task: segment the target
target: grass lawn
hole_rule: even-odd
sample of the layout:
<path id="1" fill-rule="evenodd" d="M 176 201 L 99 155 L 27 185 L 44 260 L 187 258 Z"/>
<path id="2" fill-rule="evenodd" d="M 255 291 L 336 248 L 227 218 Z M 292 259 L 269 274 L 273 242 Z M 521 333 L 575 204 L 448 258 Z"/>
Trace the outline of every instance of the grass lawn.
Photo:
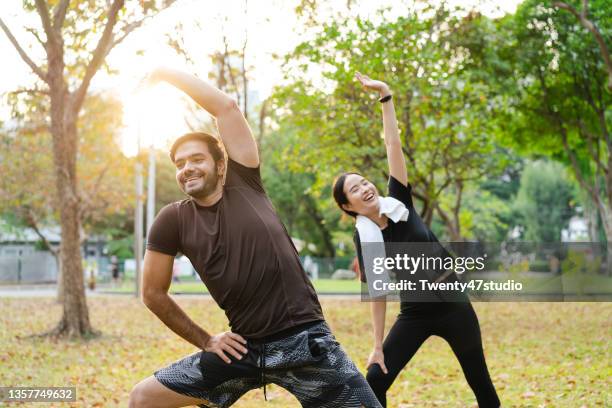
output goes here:
<path id="1" fill-rule="evenodd" d="M 315 288 L 318 293 L 360 293 L 360 282 L 357 280 L 320 279 L 312 281 Z M 195 280 L 192 278 L 181 278 L 183 281 L 176 282 L 172 282 L 170 289 L 170 293 L 208 293 L 207 288 L 199 279 Z M 114 292 L 134 292 L 135 289 L 133 281 L 128 281 L 123 283 L 120 287 L 100 289 L 101 292 L 107 291 Z"/>
<path id="2" fill-rule="evenodd" d="M 104 334 L 87 342 L 68 342 L 26 337 L 30 334 L 48 330 L 59 318 L 62 309 L 50 298 L 0 298 L 0 382 L 1 386 L 76 386 L 78 402 L 71 405 L 81 407 L 126 407 L 129 391 L 134 384 L 153 373 L 155 369 L 195 351 L 194 347 L 174 335 L 138 301 L 126 295 L 89 298 L 91 323 Z M 611 407 L 612 402 L 610 395 L 612 372 L 611 363 L 612 303 L 474 303 L 479 316 L 489 368 L 504 407 Z M 389 407 L 476 407 L 475 400 L 449 347 L 439 338 L 430 338 L 396 380 L 389 394 Z M 368 305 L 355 300 L 324 300 L 322 304 L 327 318 L 338 339 L 362 371 L 371 346 Z M 225 315 L 209 299 L 180 297 L 176 300 L 196 322 L 213 332 L 226 330 Z M 269 403 L 264 403 L 262 389 L 248 392 L 235 406 L 239 408 L 284 407 L 299 407 L 297 401 L 280 387 L 270 386 L 268 392 Z M 391 304 L 388 315 L 390 325 L 399 305 Z M 56 403 L 43 406 L 63 406 Z"/>
<path id="3" fill-rule="evenodd" d="M 609 298 L 612 291 L 612 278 L 594 275 L 564 276 L 551 276 L 547 274 L 540 277 L 530 277 L 514 278 L 518 281 L 523 283 L 523 293 L 538 294 L 566 294 L 579 295 L 592 293 L 603 294 Z M 359 294 L 361 290 L 360 282 L 356 279 L 350 280 L 320 279 L 311 281 L 317 293 L 336 293 Z M 192 277 L 182 277 L 180 282 L 171 282 L 170 293 L 208 293 L 207 289 L 201 281 Z M 100 288 L 100 292 L 135 292 L 134 281 L 125 281 L 120 287 Z M 510 280 L 513 276 L 509 275 L 504 277 L 497 277 L 491 281 L 504 282 Z M 490 282 L 491 279 L 484 279 Z"/>

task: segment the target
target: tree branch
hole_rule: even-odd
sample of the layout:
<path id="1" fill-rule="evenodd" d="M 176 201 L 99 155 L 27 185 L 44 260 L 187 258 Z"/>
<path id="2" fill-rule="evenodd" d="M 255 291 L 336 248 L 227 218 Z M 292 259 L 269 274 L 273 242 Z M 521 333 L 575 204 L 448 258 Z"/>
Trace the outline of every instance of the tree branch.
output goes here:
<path id="1" fill-rule="evenodd" d="M 241 97 L 239 89 L 234 75 L 230 61 L 230 54 L 228 42 L 227 38 L 224 34 L 223 38 L 224 46 L 224 50 L 223 63 L 226 65 L 229 76 L 236 95 L 237 100 L 237 104 L 240 105 L 241 103 Z"/>
<path id="2" fill-rule="evenodd" d="M 80 86 L 73 95 L 72 112 L 74 116 L 80 110 L 89 86 L 92 79 L 95 74 L 112 48 L 110 47 L 113 34 L 113 29 L 117 22 L 118 11 L 124 6 L 125 0 L 114 0 L 108 11 L 107 20 L 103 33 L 94 51 L 93 56 L 86 69 L 85 74 Z"/>
<path id="3" fill-rule="evenodd" d="M 426 201 L 427 199 L 427 197 L 422 192 L 418 191 L 417 187 L 413 186 L 412 193 L 413 196 L 422 201 Z"/>
<path id="4" fill-rule="evenodd" d="M 40 37 L 36 29 L 32 27 L 25 27 L 25 30 L 34 36 L 37 41 L 43 48 L 45 47 L 45 43 Z"/>
<path id="5" fill-rule="evenodd" d="M 96 197 L 105 175 L 109 169 L 112 163 L 107 163 L 105 167 L 100 171 L 92 189 L 88 194 L 82 191 L 80 195 L 83 199 L 84 203 L 81 208 L 81 219 L 85 219 L 93 207 L 94 197 Z"/>
<path id="6" fill-rule="evenodd" d="M 35 0 L 37 11 L 41 19 L 42 25 L 47 37 L 47 43 L 54 47 L 57 43 L 57 39 L 51 20 L 48 7 L 46 1 L 42 0 Z"/>
<path id="7" fill-rule="evenodd" d="M 179 34 L 174 38 L 169 34 L 165 34 L 167 44 L 174 49 L 174 50 L 179 56 L 183 57 L 188 64 L 195 66 L 196 64 L 192 57 L 188 53 L 186 50 L 184 38 Z M 176 33 L 181 33 L 184 31 L 182 23 L 175 24 L 174 30 Z M 209 56 L 212 58 L 214 64 L 216 59 L 217 59 L 214 53 Z M 224 90 L 223 86 L 217 85 L 218 89 Z M 224 77 L 221 74 L 220 77 Z M 222 65 L 221 68 L 222 71 Z"/>
<path id="8" fill-rule="evenodd" d="M 39 89 L 19 89 L 17 90 L 9 92 L 11 93 L 9 94 L 16 95 L 24 93 L 32 95 L 35 94 L 40 94 L 49 95 L 50 91 L 49 90 Z"/>
<path id="9" fill-rule="evenodd" d="M 56 7 L 54 12 L 53 23 L 55 29 L 60 32 L 65 19 L 70 0 L 62 0 Z"/>
<path id="10" fill-rule="evenodd" d="M 42 233 L 39 228 L 35 217 L 30 207 L 26 208 L 26 222 L 28 226 L 32 228 L 39 237 L 43 243 L 46 248 L 57 258 L 59 255 L 59 250 L 53 248 L 47 238 Z"/>
<path id="11" fill-rule="evenodd" d="M 561 135 L 564 149 L 569 158 L 575 176 L 582 188 L 587 191 L 593 200 L 601 209 L 605 206 L 602 202 L 597 186 L 594 188 L 590 185 L 584 177 L 581 170 L 576 156 L 573 150 L 570 148 L 568 140 L 567 130 L 562 121 L 562 120 L 550 104 L 548 90 L 545 80 L 540 69 L 537 69 L 536 72 L 543 90 L 544 104 L 546 109 L 545 113 L 557 126 Z M 608 160 L 612 160 L 612 155 L 609 155 Z M 612 191 L 608 191 L 608 195 L 612 194 Z"/>
<path id="12" fill-rule="evenodd" d="M 460 227 L 460 210 L 462 202 L 463 188 L 463 184 L 460 180 L 456 180 L 456 186 L 457 190 L 455 204 L 453 209 L 454 223 L 454 228 L 457 236 L 452 238 L 456 239 L 460 239 L 461 232 Z"/>
<path id="13" fill-rule="evenodd" d="M 405 145 L 402 149 L 408 158 L 415 172 L 417 167 L 416 162 L 414 155 L 414 148 L 412 144 L 414 141 L 414 133 L 412 128 L 412 124 L 410 114 L 411 104 L 412 106 L 413 93 L 414 92 L 410 91 L 407 96 L 407 101 L 404 108 L 402 109 L 402 113 L 403 119 L 406 129 L 404 133 L 405 137 Z"/>
<path id="14" fill-rule="evenodd" d="M 439 197 L 442 193 L 450 184 L 453 180 L 452 181 L 452 177 L 447 171 L 446 176 L 446 180 L 441 185 L 435 193 L 435 197 Z M 445 167 L 448 167 L 448 165 L 445 165 Z"/>
<path id="15" fill-rule="evenodd" d="M 444 212 L 440 206 L 439 203 L 435 203 L 435 210 L 442 219 L 442 220 L 449 230 L 452 231 L 453 227 L 452 225 L 452 221 L 449 215 Z"/>
<path id="16" fill-rule="evenodd" d="M 9 29 L 0 17 L 0 26 L 23 60 L 41 80 L 47 82 L 47 73 L 43 72 L 41 68 L 37 66 L 31 58 L 27 54 L 19 44 Z"/>
<path id="17" fill-rule="evenodd" d="M 568 141 L 566 128 L 562 127 L 562 125 L 560 131 L 562 138 L 563 146 L 570 159 L 571 164 L 574 170 L 575 175 L 581 186 L 590 193 L 591 197 L 595 200 L 599 200 L 599 196 L 593 188 L 584 178 L 581 171 L 576 157 L 573 151 L 570 147 Z"/>
<path id="18" fill-rule="evenodd" d="M 152 17 L 153 16 L 145 16 L 145 17 L 129 24 L 124 27 L 122 35 L 113 42 L 110 48 L 111 49 L 122 42 L 131 32 L 140 27 L 141 27 L 144 22 L 148 19 Z"/>
<path id="19" fill-rule="evenodd" d="M 553 6 L 559 8 L 559 9 L 563 9 L 568 11 L 576 17 L 576 18 L 581 19 L 583 18 L 582 13 L 579 13 L 575 8 L 568 4 L 563 2 L 553 2 Z"/>
<path id="20" fill-rule="evenodd" d="M 587 130 L 582 121 L 577 121 L 580 131 L 581 135 L 586 139 L 587 143 L 587 148 L 592 159 L 595 163 L 598 170 L 603 173 L 607 175 L 608 174 L 608 170 L 602 163 L 600 159 L 599 148 L 599 142 L 595 136 Z M 597 151 L 595 150 L 593 145 L 597 140 Z"/>
<path id="21" fill-rule="evenodd" d="M 553 6 L 567 11 L 574 15 L 582 25 L 585 28 L 593 35 L 598 45 L 608 73 L 608 90 L 612 92 L 612 61 L 607 46 L 603 37 L 594 23 L 587 18 L 588 8 L 588 1 L 583 0 L 583 10 L 579 13 L 575 8 L 568 4 L 563 2 L 554 2 Z"/>

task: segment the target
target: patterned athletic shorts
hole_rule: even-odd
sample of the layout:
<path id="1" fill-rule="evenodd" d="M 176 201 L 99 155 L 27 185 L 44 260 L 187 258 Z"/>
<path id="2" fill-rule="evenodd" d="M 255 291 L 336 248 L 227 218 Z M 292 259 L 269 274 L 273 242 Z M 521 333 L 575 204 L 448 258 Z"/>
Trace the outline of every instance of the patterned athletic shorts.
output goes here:
<path id="1" fill-rule="evenodd" d="M 215 354 L 207 352 L 197 352 L 173 363 L 162 369 L 155 372 L 155 377 L 161 384 L 178 393 L 208 401 L 198 406 L 206 408 L 229 407 L 249 390 L 264 386 L 271 383 L 279 385 L 293 394 L 299 401 L 303 407 L 318 408 L 346 408 L 371 407 L 382 408 L 364 377 L 348 357 L 331 332 L 325 321 L 309 324 L 297 332 L 279 339 L 263 341 L 247 340 L 247 352 L 240 361 L 228 354 L 232 361 L 231 365 L 224 362 Z"/>

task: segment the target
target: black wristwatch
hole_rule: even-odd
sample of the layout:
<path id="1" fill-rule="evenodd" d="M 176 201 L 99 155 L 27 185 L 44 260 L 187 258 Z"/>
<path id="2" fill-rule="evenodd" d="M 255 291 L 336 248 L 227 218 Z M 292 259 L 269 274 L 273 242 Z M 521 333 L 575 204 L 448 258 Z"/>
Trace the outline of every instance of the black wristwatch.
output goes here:
<path id="1" fill-rule="evenodd" d="M 388 95 L 382 97 L 377 100 L 381 103 L 389 102 L 388 101 L 392 99 L 392 94 L 388 94 Z"/>

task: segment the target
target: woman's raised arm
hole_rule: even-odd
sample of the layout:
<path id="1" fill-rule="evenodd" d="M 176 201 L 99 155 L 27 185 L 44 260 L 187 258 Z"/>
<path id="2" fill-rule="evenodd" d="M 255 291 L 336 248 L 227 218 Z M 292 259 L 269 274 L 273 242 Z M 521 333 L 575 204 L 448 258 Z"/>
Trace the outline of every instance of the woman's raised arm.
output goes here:
<path id="1" fill-rule="evenodd" d="M 366 75 L 357 72 L 355 76 L 358 81 L 367 89 L 378 92 L 381 98 L 384 137 L 390 174 L 406 187 L 408 182 L 406 162 L 402 149 L 402 146 L 391 92 L 387 84 L 381 81 L 371 79 Z"/>

